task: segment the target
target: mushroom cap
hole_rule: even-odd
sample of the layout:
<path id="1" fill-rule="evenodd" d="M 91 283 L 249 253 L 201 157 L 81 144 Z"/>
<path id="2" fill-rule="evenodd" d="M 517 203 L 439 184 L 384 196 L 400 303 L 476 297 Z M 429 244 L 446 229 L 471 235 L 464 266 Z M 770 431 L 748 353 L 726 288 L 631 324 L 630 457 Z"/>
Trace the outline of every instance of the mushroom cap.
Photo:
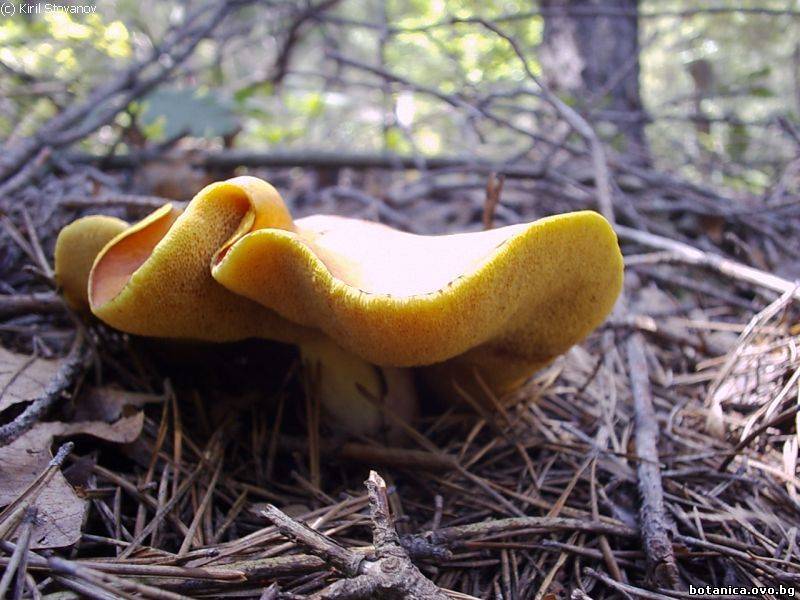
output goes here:
<path id="1" fill-rule="evenodd" d="M 113 238 L 97 256 L 89 279 L 88 294 L 92 312 L 103 321 L 118 329 L 139 335 L 221 342 L 257 337 L 293 343 L 315 337 L 319 335 L 283 318 L 272 310 L 228 290 L 212 278 L 210 268 L 214 254 L 255 226 L 291 227 L 291 219 L 275 189 L 264 181 L 248 177 L 212 184 L 203 189 L 183 211 L 167 204 Z"/>
<path id="2" fill-rule="evenodd" d="M 263 228 L 242 237 L 214 259 L 213 277 L 231 291 L 253 300 L 302 325 L 319 329 L 345 348 L 377 365 L 423 366 L 459 357 L 461 363 L 488 366 L 497 372 L 498 382 L 520 378 L 560 355 L 599 325 L 611 310 L 622 287 L 623 262 L 614 231 L 603 217 L 592 211 L 580 211 L 482 232 L 440 236 L 420 236 L 398 231 L 377 223 L 332 216 L 315 216 L 297 220 L 294 230 Z"/>
<path id="3" fill-rule="evenodd" d="M 129 223 L 117 218 L 99 215 L 95 215 L 78 219 L 63 228 L 57 238 L 54 254 L 54 271 L 56 280 L 68 305 L 75 311 L 89 312 L 89 305 L 87 288 L 90 272 L 96 256 L 108 242 L 127 228 Z"/>
<path id="4" fill-rule="evenodd" d="M 440 236 L 413 235 L 371 222 L 332 216 L 312 216 L 293 222 L 277 192 L 267 183 L 252 177 L 240 177 L 208 186 L 198 193 L 183 213 L 167 205 L 112 239 L 97 256 L 89 281 L 89 298 L 93 312 L 112 326 L 135 334 L 214 341 L 259 337 L 299 344 L 325 336 L 369 363 L 401 367 L 434 365 L 446 375 L 477 366 L 496 390 L 531 373 L 578 342 L 602 322 L 612 308 L 622 286 L 623 264 L 615 233 L 607 221 L 594 211 L 580 211 L 482 232 Z"/>

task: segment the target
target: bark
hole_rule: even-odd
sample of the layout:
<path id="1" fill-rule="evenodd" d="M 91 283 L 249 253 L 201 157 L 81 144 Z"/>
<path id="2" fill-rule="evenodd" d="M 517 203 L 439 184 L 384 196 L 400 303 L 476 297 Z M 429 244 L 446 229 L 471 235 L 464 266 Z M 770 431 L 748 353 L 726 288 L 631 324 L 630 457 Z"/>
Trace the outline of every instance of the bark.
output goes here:
<path id="1" fill-rule="evenodd" d="M 638 19 L 634 16 L 639 0 L 541 0 L 541 6 L 545 19 L 544 33 L 540 56 L 547 83 L 556 93 L 574 98 L 580 110 L 592 115 L 592 120 L 612 123 L 622 142 L 621 150 L 639 162 L 649 162 L 644 129 L 644 113 L 639 91 L 639 58 Z M 608 9 L 619 9 L 618 15 Z"/>

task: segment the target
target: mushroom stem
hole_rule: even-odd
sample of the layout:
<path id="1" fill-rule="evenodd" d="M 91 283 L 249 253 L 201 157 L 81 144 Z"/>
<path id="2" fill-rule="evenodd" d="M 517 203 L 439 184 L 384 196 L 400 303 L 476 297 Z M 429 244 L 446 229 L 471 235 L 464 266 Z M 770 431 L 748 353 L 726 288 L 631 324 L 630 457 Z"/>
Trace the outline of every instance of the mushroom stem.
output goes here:
<path id="1" fill-rule="evenodd" d="M 490 353 L 480 349 L 440 363 L 421 367 L 418 372 L 418 379 L 424 391 L 435 397 L 457 403 L 463 402 L 465 394 L 485 406 L 493 406 L 496 400 L 501 400 L 511 392 L 522 386 L 527 379 L 551 361 L 546 359 L 526 362 L 504 357 L 500 362 Z"/>
<path id="2" fill-rule="evenodd" d="M 411 369 L 377 366 L 342 348 L 327 337 L 300 344 L 301 359 L 307 375 L 311 380 L 311 393 L 316 394 L 323 408 L 337 425 L 352 435 L 372 435 L 383 433 L 387 442 L 397 442 L 403 438 L 402 429 L 386 416 L 381 407 L 385 406 L 404 421 L 410 422 L 419 411 L 419 401 Z"/>

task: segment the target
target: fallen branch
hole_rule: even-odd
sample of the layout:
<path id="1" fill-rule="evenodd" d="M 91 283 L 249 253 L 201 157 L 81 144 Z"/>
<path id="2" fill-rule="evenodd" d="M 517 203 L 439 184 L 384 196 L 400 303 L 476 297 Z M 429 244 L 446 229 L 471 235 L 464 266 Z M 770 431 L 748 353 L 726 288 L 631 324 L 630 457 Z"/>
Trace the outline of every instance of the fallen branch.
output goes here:
<path id="1" fill-rule="evenodd" d="M 496 537 L 534 530 L 538 530 L 542 532 L 582 532 L 629 538 L 638 536 L 637 530 L 621 524 L 617 524 L 600 521 L 558 517 L 512 517 L 465 525 L 455 526 L 424 533 L 419 536 L 432 544 L 453 547 L 467 540 L 478 538 Z"/>
<path id="2" fill-rule="evenodd" d="M 203 168 L 227 169 L 241 167 L 271 167 L 275 168 L 304 166 L 309 168 L 332 169 L 341 168 L 364 169 L 416 169 L 420 167 L 420 161 L 427 169 L 436 169 L 475 165 L 488 170 L 497 166 L 486 162 L 475 161 L 467 157 L 447 156 L 420 159 L 419 157 L 384 153 L 370 154 L 365 153 L 317 152 L 304 151 L 300 152 L 282 151 L 265 152 L 231 149 L 216 152 L 194 153 L 185 159 L 193 166 Z M 159 158 L 160 152 L 144 151 L 139 153 L 108 156 L 74 153 L 66 155 L 71 163 L 102 163 L 106 168 L 113 169 L 135 168 L 143 162 Z M 529 167 L 511 170 L 528 177 L 535 171 Z M 507 172 L 499 168 L 499 172 Z"/>
<path id="3" fill-rule="evenodd" d="M 618 225 L 614 227 L 621 238 L 649 247 L 668 251 L 683 263 L 712 269 L 725 276 L 761 287 L 782 294 L 793 290 L 793 298 L 800 301 L 800 291 L 795 283 L 777 276 L 712 253 L 706 252 L 684 243 L 643 231 Z"/>
<path id="4" fill-rule="evenodd" d="M 5 319 L 26 314 L 44 314 L 59 313 L 64 311 L 64 305 L 62 300 L 57 294 L 48 292 L 41 293 L 14 295 L 0 295 L 0 319 Z"/>
<path id="5" fill-rule="evenodd" d="M 52 153 L 50 146 L 43 146 L 34 157 L 20 168 L 10 177 L 0 185 L 0 197 L 7 196 L 12 194 L 26 186 L 37 174 L 42 167 L 46 164 Z"/>
<path id="6" fill-rule="evenodd" d="M 376 472 L 372 471 L 365 483 L 369 494 L 373 532 L 374 557 L 366 557 L 342 546 L 330 538 L 294 520 L 272 505 L 262 512 L 285 536 L 306 547 L 346 576 L 310 597 L 315 600 L 391 598 L 410 600 L 447 600 L 448 596 L 418 570 L 401 544 L 391 516 L 385 482 Z"/>
<path id="7" fill-rule="evenodd" d="M 53 572 L 62 574 L 69 577 L 81 580 L 99 588 L 112 593 L 127 592 L 132 596 L 136 595 L 155 600 L 188 600 L 189 597 L 137 582 L 133 580 L 117 577 L 111 574 L 93 570 L 77 563 L 56 557 L 47 558 L 47 564 Z"/>
<path id="8" fill-rule="evenodd" d="M 637 468 L 639 493 L 641 497 L 640 516 L 641 535 L 648 566 L 648 576 L 659 588 L 676 589 L 680 584 L 680 579 L 670 538 L 666 518 L 659 456 L 657 446 L 659 431 L 653 407 L 648 367 L 644 351 L 644 341 L 640 333 L 631 333 L 626 344 L 626 353 L 634 407 L 635 429 L 635 446 L 638 459 Z"/>

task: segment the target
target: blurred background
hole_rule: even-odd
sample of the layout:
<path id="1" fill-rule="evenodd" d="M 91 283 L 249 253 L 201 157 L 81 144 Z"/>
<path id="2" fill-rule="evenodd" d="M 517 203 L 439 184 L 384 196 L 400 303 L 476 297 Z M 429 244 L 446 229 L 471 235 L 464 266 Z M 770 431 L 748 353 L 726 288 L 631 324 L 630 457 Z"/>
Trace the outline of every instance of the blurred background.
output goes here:
<path id="1" fill-rule="evenodd" d="M 181 60 L 153 89 L 140 90 L 74 143 L 82 152 L 122 154 L 165 141 L 205 149 L 234 148 L 292 152 L 294 162 L 314 164 L 317 152 L 375 155 L 394 153 L 420 160 L 476 158 L 506 164 L 535 164 L 580 139 L 556 116 L 530 75 L 540 76 L 561 99 L 587 117 L 613 152 L 624 155 L 627 161 L 678 173 L 691 180 L 758 194 L 766 192 L 796 155 L 800 89 L 800 11 L 794 1 L 582 0 L 366 0 L 266 1 L 232 3 L 183 60 L 167 51 L 159 67 Z M 203 2 L 100 0 L 94 4 L 65 4 L 78 10 L 13 15 L 0 19 L 0 135 L 7 140 L 31 135 L 50 118 L 129 66 L 144 63 L 193 17 L 204 26 Z"/>

